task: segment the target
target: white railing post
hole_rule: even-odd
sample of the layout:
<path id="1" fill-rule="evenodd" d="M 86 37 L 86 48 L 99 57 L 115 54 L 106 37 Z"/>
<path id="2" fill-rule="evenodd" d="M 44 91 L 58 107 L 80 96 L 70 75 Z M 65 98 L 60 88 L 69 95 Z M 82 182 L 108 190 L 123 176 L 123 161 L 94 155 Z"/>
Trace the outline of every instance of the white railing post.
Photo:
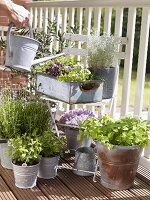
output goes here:
<path id="1" fill-rule="evenodd" d="M 136 13 L 136 9 L 134 6 L 133 8 L 129 8 L 128 17 L 127 34 L 127 38 L 128 40 L 126 48 L 126 53 L 124 67 L 123 85 L 122 91 L 121 108 L 121 114 L 122 116 L 127 114 L 129 105 L 130 89 L 131 82 L 132 64 L 133 55 L 134 39 L 135 31 Z"/>
<path id="2" fill-rule="evenodd" d="M 142 15 L 141 29 L 140 40 L 139 51 L 138 66 L 137 71 L 136 88 L 135 98 L 134 109 L 134 114 L 135 116 L 139 116 L 141 114 L 143 102 L 143 95 L 144 87 L 145 75 L 146 67 L 147 53 L 148 45 L 149 29 L 150 17 L 149 8 L 143 8 Z"/>

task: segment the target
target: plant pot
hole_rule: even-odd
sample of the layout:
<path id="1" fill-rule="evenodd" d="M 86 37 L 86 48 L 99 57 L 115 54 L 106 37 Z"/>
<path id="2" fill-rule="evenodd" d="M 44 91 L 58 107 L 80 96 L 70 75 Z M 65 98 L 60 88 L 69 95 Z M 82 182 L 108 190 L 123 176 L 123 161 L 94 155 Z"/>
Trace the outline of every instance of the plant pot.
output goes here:
<path id="1" fill-rule="evenodd" d="M 144 156 L 149 159 L 150 159 L 150 138 L 149 136 L 148 145 L 148 146 L 144 148 Z"/>
<path id="2" fill-rule="evenodd" d="M 114 92 L 115 86 L 115 79 L 117 71 L 117 68 L 115 67 L 107 67 L 109 68 L 97 69 L 93 69 L 91 68 L 90 70 L 92 73 L 93 74 L 97 77 L 104 81 L 103 86 L 103 90 L 102 99 L 108 99 L 112 98 Z"/>
<path id="3" fill-rule="evenodd" d="M 8 147 L 7 140 L 3 139 L 4 140 L 0 140 L 0 152 L 1 164 L 4 168 L 8 169 L 12 169 L 13 168 L 12 165 L 11 159 L 9 155 L 7 154 L 8 150 Z"/>
<path id="4" fill-rule="evenodd" d="M 101 178 L 101 183 L 104 187 L 116 190 L 122 190 L 130 188 L 133 185 L 137 170 L 142 150 L 140 147 L 136 146 L 117 146 L 111 149 L 108 149 L 105 145 L 101 145 L 98 141 L 97 144 L 97 151 L 99 164 L 100 168 Z"/>
<path id="5" fill-rule="evenodd" d="M 57 156 L 53 157 L 42 157 L 41 162 L 40 160 L 38 175 L 39 178 L 50 179 L 56 177 L 57 173 L 57 169 L 60 157 L 61 156 Z"/>
<path id="6" fill-rule="evenodd" d="M 13 165 L 13 169 L 15 181 L 15 185 L 19 188 L 27 189 L 30 188 L 34 188 L 32 187 L 36 186 L 37 177 L 39 166 L 39 162 L 38 164 L 30 166 L 21 166 L 13 164 L 11 165 Z"/>
<path id="7" fill-rule="evenodd" d="M 76 174 L 82 176 L 92 176 L 93 174 L 89 172 L 95 172 L 96 162 L 95 154 L 94 150 L 90 147 L 81 147 L 77 149 L 75 153 L 75 159 L 74 168 L 78 170 L 72 171 Z M 77 171 L 79 170 L 84 170 L 82 171 Z M 88 172 L 84 172 L 85 171 L 90 171 Z"/>
<path id="8" fill-rule="evenodd" d="M 65 126 L 65 131 L 67 143 L 67 148 L 70 150 L 75 150 L 80 147 L 90 147 L 92 142 L 92 139 L 90 138 L 88 138 L 84 136 L 83 135 L 79 141 L 77 138 L 77 137 L 79 130 L 78 128 L 66 127 Z"/>
<path id="9" fill-rule="evenodd" d="M 47 95 L 51 98 L 65 102 L 69 104 L 82 103 L 86 103 L 99 102 L 102 100 L 103 84 L 101 80 L 92 80 L 76 82 L 64 82 L 60 81 L 53 77 L 49 75 L 41 74 L 43 73 L 38 73 L 37 76 L 37 91 L 43 94 Z"/>

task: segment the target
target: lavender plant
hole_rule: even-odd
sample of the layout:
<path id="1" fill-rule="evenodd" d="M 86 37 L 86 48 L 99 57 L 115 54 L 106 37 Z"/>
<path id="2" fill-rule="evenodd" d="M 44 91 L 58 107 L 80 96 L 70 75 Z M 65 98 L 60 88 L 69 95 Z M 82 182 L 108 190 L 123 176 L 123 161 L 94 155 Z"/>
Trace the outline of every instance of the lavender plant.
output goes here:
<path id="1" fill-rule="evenodd" d="M 84 109 L 75 109 L 64 113 L 61 117 L 59 121 L 62 124 L 64 124 L 72 126 L 77 126 L 82 123 L 88 118 L 91 117 L 95 117 L 94 113 L 90 110 Z"/>

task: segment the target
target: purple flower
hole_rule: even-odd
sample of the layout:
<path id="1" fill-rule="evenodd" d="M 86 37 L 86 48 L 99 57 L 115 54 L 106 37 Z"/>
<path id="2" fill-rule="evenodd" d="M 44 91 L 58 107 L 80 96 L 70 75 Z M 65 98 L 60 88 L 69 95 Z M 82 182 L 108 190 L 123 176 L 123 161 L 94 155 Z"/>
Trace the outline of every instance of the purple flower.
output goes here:
<path id="1" fill-rule="evenodd" d="M 75 109 L 73 110 L 68 111 L 70 112 L 65 112 L 61 117 L 59 121 L 61 124 L 65 124 L 75 126 L 83 122 L 89 117 L 95 117 L 95 116 L 92 111 L 85 109 Z"/>

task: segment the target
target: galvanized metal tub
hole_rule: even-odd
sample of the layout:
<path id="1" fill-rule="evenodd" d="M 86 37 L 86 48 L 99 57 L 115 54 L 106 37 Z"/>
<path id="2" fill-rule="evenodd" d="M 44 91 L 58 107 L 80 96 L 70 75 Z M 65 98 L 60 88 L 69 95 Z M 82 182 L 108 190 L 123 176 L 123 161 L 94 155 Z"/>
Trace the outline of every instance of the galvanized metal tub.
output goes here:
<path id="1" fill-rule="evenodd" d="M 97 146 L 97 152 L 100 170 L 101 176 L 101 183 L 104 187 L 116 190 L 122 190 L 130 188 L 134 183 L 134 181 L 136 174 L 142 150 L 140 147 L 136 146 L 116 146 L 115 148 L 109 149 L 104 145 L 101 145 L 98 141 Z"/>
<path id="2" fill-rule="evenodd" d="M 32 188 L 36 186 L 37 177 L 39 166 L 39 162 L 38 164 L 30 166 L 26 166 L 26 165 L 21 166 L 13 164 L 11 165 L 13 165 L 13 169 L 15 181 L 15 185 L 19 188 L 28 189 L 28 188 Z"/>
<path id="3" fill-rule="evenodd" d="M 80 103 L 85 103 L 98 102 L 102 100 L 103 84 L 100 80 L 91 80 L 83 82 L 63 82 L 59 81 L 53 77 L 49 76 L 51 75 L 47 75 L 40 73 L 38 73 L 37 76 L 37 91 L 43 94 L 47 95 L 52 98 L 58 100 L 71 104 Z"/>
<path id="4" fill-rule="evenodd" d="M 61 156 L 57 156 L 53 157 L 42 157 L 42 158 L 39 165 L 38 177 L 40 178 L 49 179 L 54 178 L 57 174 L 57 169 L 60 157 Z"/>
<path id="5" fill-rule="evenodd" d="M 1 164 L 4 168 L 8 169 L 12 169 L 13 168 L 12 165 L 11 159 L 9 155 L 8 154 L 8 147 L 7 140 L 1 140 L 0 143 L 0 152 Z"/>
<path id="6" fill-rule="evenodd" d="M 79 130 L 78 128 L 66 127 L 65 126 L 65 131 L 67 144 L 67 148 L 70 150 L 75 150 L 79 148 L 80 147 L 90 147 L 92 142 L 92 139 L 90 138 L 85 137 L 87 136 L 82 136 L 80 140 L 77 139 L 78 134 Z"/>
<path id="7" fill-rule="evenodd" d="M 74 169 L 77 169 L 73 171 L 75 174 L 82 176 L 92 176 L 95 171 L 96 163 L 95 153 L 93 149 L 94 148 L 88 147 L 81 147 L 77 149 L 75 153 L 75 158 Z M 91 172 L 93 173 L 90 173 Z"/>
<path id="8" fill-rule="evenodd" d="M 103 92 L 102 99 L 109 99 L 113 97 L 115 86 L 115 81 L 116 81 L 115 79 L 117 71 L 117 67 L 108 67 L 106 68 L 100 69 L 96 69 L 95 71 L 92 69 L 90 69 L 91 72 L 104 81 L 103 88 Z"/>

